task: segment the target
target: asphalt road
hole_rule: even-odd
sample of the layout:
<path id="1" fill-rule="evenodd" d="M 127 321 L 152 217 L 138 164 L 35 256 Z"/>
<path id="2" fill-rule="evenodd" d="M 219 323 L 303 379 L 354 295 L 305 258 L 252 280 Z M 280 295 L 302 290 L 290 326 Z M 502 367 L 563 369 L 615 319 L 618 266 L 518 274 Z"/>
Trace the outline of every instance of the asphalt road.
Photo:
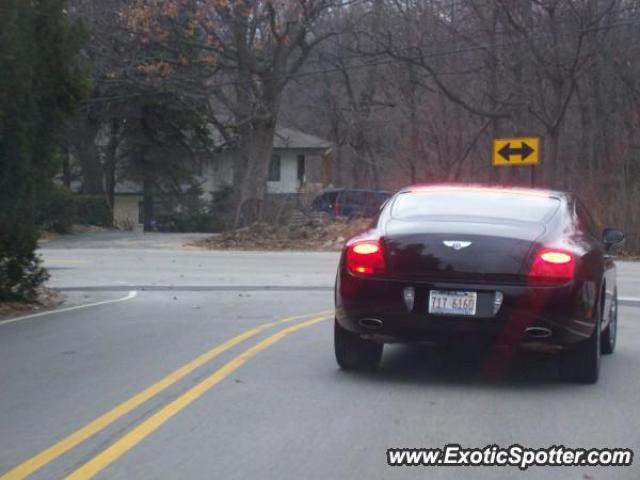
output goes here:
<path id="1" fill-rule="evenodd" d="M 205 252 L 180 248 L 181 237 L 119 237 L 117 248 L 109 248 L 109 239 L 97 235 L 45 243 L 42 254 L 53 275 L 51 284 L 69 295 L 67 310 L 0 325 L 0 478 L 51 478 L 158 479 L 283 479 L 492 478 L 640 479 L 638 459 L 632 467 L 535 467 L 523 472 L 513 467 L 387 467 L 386 450 L 391 447 L 440 447 L 451 442 L 470 447 L 497 445 L 596 447 L 640 448 L 640 329 L 633 297 L 640 297 L 640 265 L 624 262 L 620 267 L 620 293 L 630 300 L 621 310 L 618 350 L 603 359 L 600 383 L 588 386 L 559 382 L 553 363 L 527 358 L 517 361 L 510 376 L 495 383 L 480 376 L 483 359 L 467 353 L 387 346 L 379 373 L 345 373 L 337 369 L 332 351 L 331 292 L 337 257 L 334 253 L 255 253 Z M 81 309 L 77 305 L 99 303 Z"/>

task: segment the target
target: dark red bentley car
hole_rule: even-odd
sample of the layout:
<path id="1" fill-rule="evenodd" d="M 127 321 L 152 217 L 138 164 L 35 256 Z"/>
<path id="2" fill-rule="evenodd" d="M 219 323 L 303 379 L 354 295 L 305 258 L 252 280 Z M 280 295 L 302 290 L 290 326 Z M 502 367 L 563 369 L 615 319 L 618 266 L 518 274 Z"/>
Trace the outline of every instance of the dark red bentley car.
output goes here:
<path id="1" fill-rule="evenodd" d="M 562 377 L 589 384 L 597 381 L 601 353 L 612 353 L 616 343 L 617 309 L 616 272 L 611 253 L 614 246 L 625 239 L 622 231 L 609 228 L 599 232 L 586 207 L 573 194 L 545 190 L 441 185 L 409 187 L 395 194 L 381 209 L 370 231 L 348 240 L 342 253 L 336 284 L 335 352 L 338 364 L 345 369 L 371 369 L 380 363 L 384 342 L 455 343 L 464 341 L 485 342 L 490 346 L 534 350 L 558 354 Z"/>

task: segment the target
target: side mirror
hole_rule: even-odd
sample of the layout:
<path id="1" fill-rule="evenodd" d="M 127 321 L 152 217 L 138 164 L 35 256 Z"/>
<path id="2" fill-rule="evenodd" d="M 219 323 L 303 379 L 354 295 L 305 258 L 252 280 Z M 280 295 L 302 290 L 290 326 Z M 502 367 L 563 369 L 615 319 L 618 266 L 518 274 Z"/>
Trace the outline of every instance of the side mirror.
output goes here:
<path id="1" fill-rule="evenodd" d="M 607 249 L 611 248 L 614 245 L 622 243 L 625 239 L 625 235 L 623 231 L 618 229 L 612 228 L 605 228 L 603 232 L 603 241 Z"/>

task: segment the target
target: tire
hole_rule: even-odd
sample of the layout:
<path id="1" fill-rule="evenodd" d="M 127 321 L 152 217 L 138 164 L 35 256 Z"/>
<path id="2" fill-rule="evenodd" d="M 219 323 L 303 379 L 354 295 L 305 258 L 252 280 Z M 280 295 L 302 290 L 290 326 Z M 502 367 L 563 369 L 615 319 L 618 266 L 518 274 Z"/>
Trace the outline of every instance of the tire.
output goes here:
<path id="1" fill-rule="evenodd" d="M 599 309 L 594 330 L 590 338 L 572 350 L 563 354 L 560 365 L 560 375 L 565 380 L 578 383 L 593 384 L 598 381 L 600 365 L 601 347 L 601 310 Z"/>
<path id="2" fill-rule="evenodd" d="M 375 370 L 378 366 L 382 356 L 383 344 L 363 339 L 357 334 L 351 332 L 343 328 L 336 320 L 334 323 L 334 343 L 336 360 L 341 369 L 346 370 Z"/>
<path id="3" fill-rule="evenodd" d="M 610 310 L 610 321 L 606 328 L 602 333 L 601 340 L 601 352 L 604 354 L 612 354 L 615 349 L 617 336 L 618 308 L 617 289 L 614 294 Z"/>

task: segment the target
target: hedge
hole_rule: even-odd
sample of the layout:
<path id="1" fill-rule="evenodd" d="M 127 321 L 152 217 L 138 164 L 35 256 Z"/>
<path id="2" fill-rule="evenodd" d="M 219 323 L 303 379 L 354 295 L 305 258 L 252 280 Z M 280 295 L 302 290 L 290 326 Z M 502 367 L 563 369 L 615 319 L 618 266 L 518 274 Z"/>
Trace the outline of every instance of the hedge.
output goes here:
<path id="1" fill-rule="evenodd" d="M 61 233 L 70 233 L 72 224 L 83 224 L 103 226 L 110 226 L 112 222 L 111 210 L 105 198 L 101 196 L 94 195 L 74 194 L 64 187 L 60 186 L 55 186 L 41 208 L 39 214 L 40 223 L 43 229 Z"/>

